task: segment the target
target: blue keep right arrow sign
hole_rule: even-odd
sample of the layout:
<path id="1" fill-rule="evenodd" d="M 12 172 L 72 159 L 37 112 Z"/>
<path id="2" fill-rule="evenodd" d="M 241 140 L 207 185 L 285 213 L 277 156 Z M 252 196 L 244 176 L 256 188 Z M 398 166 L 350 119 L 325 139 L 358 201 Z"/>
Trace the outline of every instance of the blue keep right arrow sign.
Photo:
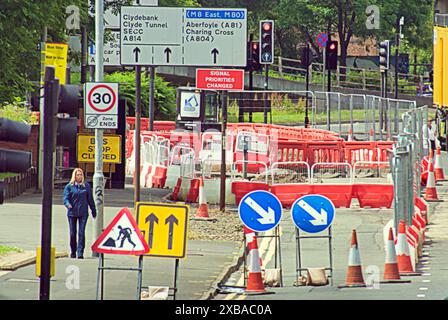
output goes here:
<path id="1" fill-rule="evenodd" d="M 307 195 L 296 200 L 291 209 L 292 219 L 296 226 L 301 230 L 310 233 L 318 233 L 323 231 L 330 227 L 333 221 L 335 213 L 335 208 L 333 203 L 327 197 L 319 195 Z"/>

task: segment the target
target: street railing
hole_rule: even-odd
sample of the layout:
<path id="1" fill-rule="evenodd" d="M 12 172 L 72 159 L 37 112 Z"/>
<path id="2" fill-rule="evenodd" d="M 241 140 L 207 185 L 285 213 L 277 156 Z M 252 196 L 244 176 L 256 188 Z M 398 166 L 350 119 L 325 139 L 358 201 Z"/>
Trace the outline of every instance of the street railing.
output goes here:
<path id="1" fill-rule="evenodd" d="M 334 87 L 377 91 L 381 91 L 381 73 L 379 69 L 367 69 L 351 67 L 338 66 L 337 70 L 332 75 L 332 82 Z M 277 73 L 280 77 L 290 79 L 296 81 L 305 82 L 306 70 L 302 65 L 300 60 L 291 59 L 282 57 L 276 57 L 276 63 L 271 67 L 272 72 Z M 412 74 L 398 73 L 398 93 L 413 95 L 422 94 L 423 85 L 430 80 L 429 75 L 417 74 Z M 324 75 L 323 64 L 319 63 L 312 63 L 309 68 L 310 74 L 310 83 L 315 84 L 321 84 L 324 89 L 328 85 L 323 81 Z M 388 72 L 388 92 L 395 95 L 395 72 Z"/>

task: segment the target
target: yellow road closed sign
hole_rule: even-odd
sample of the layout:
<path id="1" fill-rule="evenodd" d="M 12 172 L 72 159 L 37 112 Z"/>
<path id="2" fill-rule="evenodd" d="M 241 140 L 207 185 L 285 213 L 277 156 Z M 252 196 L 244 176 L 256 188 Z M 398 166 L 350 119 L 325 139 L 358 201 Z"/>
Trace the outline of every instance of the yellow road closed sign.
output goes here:
<path id="1" fill-rule="evenodd" d="M 143 234 L 145 239 L 151 251 L 146 256 L 176 258 L 185 258 L 187 250 L 189 206 L 185 205 L 159 203 L 141 202 L 136 203 L 136 218 L 139 228 Z"/>
<path id="2" fill-rule="evenodd" d="M 104 163 L 108 163 L 121 164 L 121 135 L 103 135 L 103 159 Z M 82 134 L 78 134 L 77 149 L 77 156 L 78 162 L 95 162 L 95 137 L 92 135 Z"/>

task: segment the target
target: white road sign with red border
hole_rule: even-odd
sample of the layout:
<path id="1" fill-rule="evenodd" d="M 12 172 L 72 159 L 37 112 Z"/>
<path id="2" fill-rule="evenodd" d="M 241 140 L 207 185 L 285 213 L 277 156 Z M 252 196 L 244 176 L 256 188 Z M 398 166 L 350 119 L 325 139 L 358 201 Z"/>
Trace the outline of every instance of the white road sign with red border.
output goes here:
<path id="1" fill-rule="evenodd" d="M 84 90 L 85 123 L 85 128 L 98 129 L 118 129 L 118 83 L 86 83 Z"/>

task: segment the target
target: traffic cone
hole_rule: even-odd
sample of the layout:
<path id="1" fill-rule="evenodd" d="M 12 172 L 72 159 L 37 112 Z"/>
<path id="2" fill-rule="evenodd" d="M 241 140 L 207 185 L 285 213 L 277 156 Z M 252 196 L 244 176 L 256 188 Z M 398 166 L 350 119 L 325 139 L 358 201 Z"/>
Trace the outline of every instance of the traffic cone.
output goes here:
<path id="1" fill-rule="evenodd" d="M 406 231 L 406 226 L 404 220 L 400 220 L 398 231 L 397 241 L 397 245 L 396 250 L 399 273 L 401 275 L 412 273 L 415 273 L 413 268 L 411 259 Z"/>
<path id="2" fill-rule="evenodd" d="M 395 248 L 394 241 L 393 231 L 391 227 L 389 230 L 389 234 L 387 243 L 386 248 L 386 258 L 384 272 L 384 276 L 383 276 L 385 280 L 400 280 L 399 270 Z"/>
<path id="3" fill-rule="evenodd" d="M 249 272 L 247 281 L 246 292 L 251 293 L 262 293 L 266 292 L 263 281 L 262 276 L 260 263 L 261 259 L 260 258 L 258 249 L 257 240 L 254 232 L 247 234 L 246 237 L 248 245 L 249 255 L 248 253 L 249 261 L 248 265 L 249 267 Z M 245 228 L 245 234 L 247 230 L 251 230 Z"/>
<path id="4" fill-rule="evenodd" d="M 199 206 L 195 217 L 204 218 L 209 218 L 208 207 L 206 198 L 204 190 L 204 182 L 203 177 L 200 177 L 199 194 Z"/>
<path id="5" fill-rule="evenodd" d="M 445 181 L 444 172 L 441 162 L 441 150 L 442 149 L 438 148 L 436 150 L 435 162 L 434 167 L 434 171 L 436 183 L 438 181 Z"/>
<path id="6" fill-rule="evenodd" d="M 346 282 L 344 283 L 348 286 L 366 286 L 363 278 L 361 262 L 358 247 L 356 232 L 354 229 L 352 233 L 351 245 L 349 254 L 348 269 L 346 277 Z"/>
<path id="7" fill-rule="evenodd" d="M 430 162 L 429 165 L 429 169 L 426 188 L 425 195 L 424 199 L 427 201 L 439 201 L 438 197 L 436 187 L 434 172 L 434 166 L 432 162 Z"/>
<path id="8" fill-rule="evenodd" d="M 370 130 L 369 139 L 369 141 L 374 141 L 375 140 L 374 137 L 374 131 L 372 127 Z"/>

